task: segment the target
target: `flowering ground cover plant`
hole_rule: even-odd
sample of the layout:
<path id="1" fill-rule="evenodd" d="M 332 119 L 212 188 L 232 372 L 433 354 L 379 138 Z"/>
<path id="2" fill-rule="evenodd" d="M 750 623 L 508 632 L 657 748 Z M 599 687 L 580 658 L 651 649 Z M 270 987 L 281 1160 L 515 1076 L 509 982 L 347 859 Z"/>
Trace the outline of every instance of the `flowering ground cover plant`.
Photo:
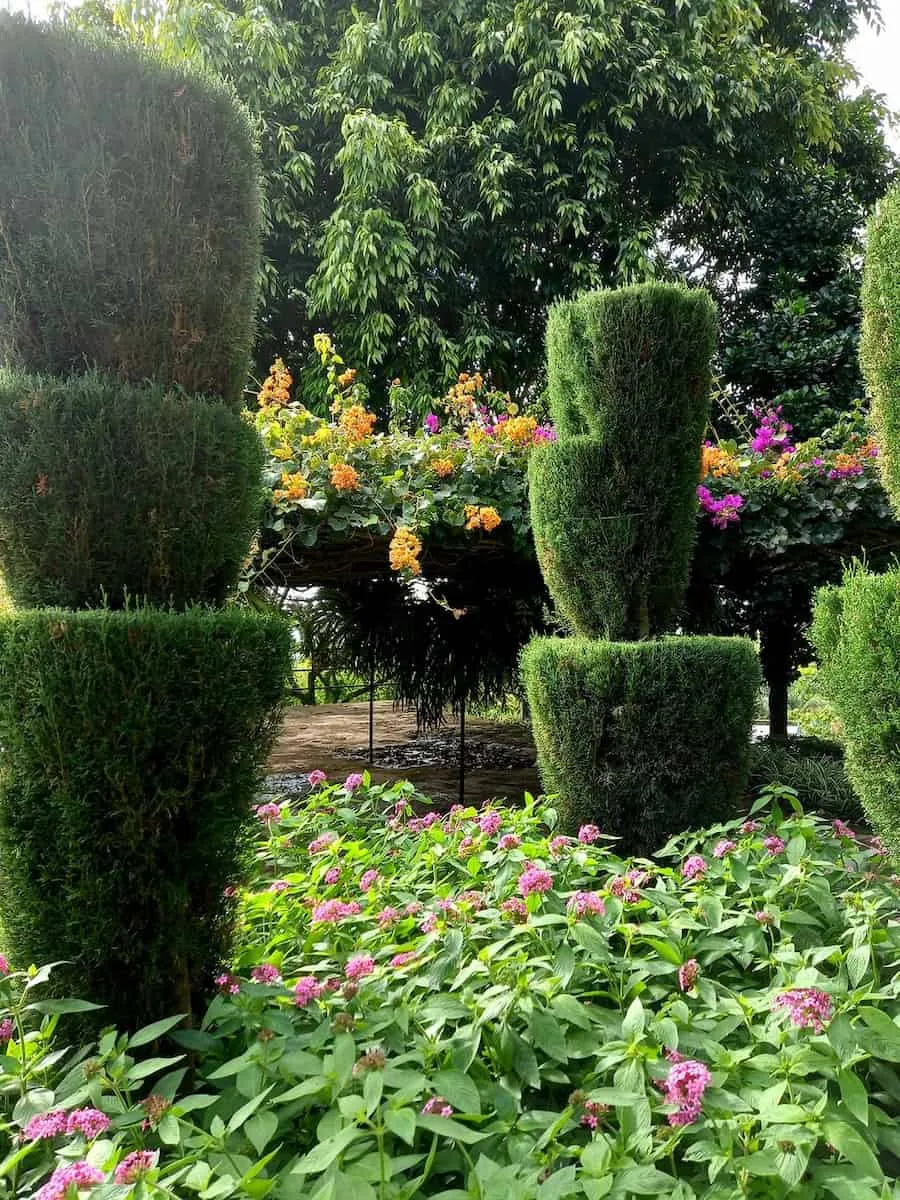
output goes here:
<path id="1" fill-rule="evenodd" d="M 91 1049 L 51 1048 L 58 1005 L 34 1003 L 42 977 L 2 970 L 0 1195 L 43 1200 L 264 1196 L 318 1200 L 614 1200 L 657 1195 L 686 1200 L 835 1197 L 862 1200 L 900 1196 L 900 985 L 895 977 L 900 941 L 897 881 L 879 843 L 790 808 L 791 793 L 770 792 L 747 820 L 674 839 L 656 861 L 622 861 L 597 827 L 584 826 L 576 839 L 553 834 L 553 810 L 528 798 L 523 809 L 425 811 L 409 783 L 377 788 L 356 774 L 337 787 L 314 772 L 312 797 L 300 807 L 271 803 L 258 808 L 256 871 L 240 895 L 240 953 L 221 976 L 201 1030 L 173 1031 L 177 1017 L 125 1039 L 109 1032 Z M 151 1045 L 169 1031 L 177 1046 Z"/>
<path id="2" fill-rule="evenodd" d="M 463 374 L 416 431 L 409 431 L 402 420 L 394 423 L 390 433 L 376 433 L 376 414 L 366 408 L 367 396 L 353 369 L 346 369 L 327 334 L 319 334 L 314 341 L 328 380 L 332 419 L 322 419 L 291 397 L 292 377 L 279 359 L 259 391 L 256 425 L 270 454 L 264 477 L 273 497 L 265 528 L 276 537 L 269 554 L 293 540 L 306 548 L 331 537 L 345 538 L 357 533 L 390 538 L 389 567 L 407 577 L 419 574 L 423 538 L 478 537 L 491 535 L 499 526 L 514 546 L 527 541 L 527 504 L 524 465 L 531 447 L 554 437 L 553 430 L 513 404 L 509 396 L 494 390 L 480 374 Z M 397 381 L 392 407 L 403 412 L 406 392 Z"/>

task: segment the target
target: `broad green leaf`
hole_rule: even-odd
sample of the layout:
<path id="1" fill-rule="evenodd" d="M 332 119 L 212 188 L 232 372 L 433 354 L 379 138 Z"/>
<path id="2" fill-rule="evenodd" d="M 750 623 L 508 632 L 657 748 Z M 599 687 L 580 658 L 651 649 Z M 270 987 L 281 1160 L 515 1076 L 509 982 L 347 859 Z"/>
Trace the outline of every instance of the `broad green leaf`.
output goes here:
<path id="1" fill-rule="evenodd" d="M 129 1038 L 128 1045 L 130 1050 L 152 1043 L 168 1032 L 185 1019 L 187 1014 L 181 1014 L 160 1020 L 139 1030 Z"/>

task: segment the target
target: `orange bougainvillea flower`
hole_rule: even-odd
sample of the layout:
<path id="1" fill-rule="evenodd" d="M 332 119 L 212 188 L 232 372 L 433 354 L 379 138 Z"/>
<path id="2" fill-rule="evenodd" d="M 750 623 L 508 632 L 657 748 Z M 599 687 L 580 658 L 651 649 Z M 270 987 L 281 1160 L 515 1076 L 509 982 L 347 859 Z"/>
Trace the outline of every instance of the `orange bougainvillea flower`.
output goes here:
<path id="1" fill-rule="evenodd" d="M 300 473 L 283 472 L 281 478 L 281 487 L 274 491 L 274 497 L 276 501 L 290 501 L 304 499 L 308 493 L 308 482 Z"/>
<path id="2" fill-rule="evenodd" d="M 376 415 L 368 411 L 361 405 L 355 404 L 342 413 L 340 420 L 340 427 L 347 438 L 353 442 L 359 442 L 370 436 L 373 431 L 376 421 Z"/>
<path id="3" fill-rule="evenodd" d="M 467 505 L 465 508 L 466 530 L 481 530 L 485 532 L 490 532 L 500 525 L 502 520 L 496 509 L 490 506 Z"/>
<path id="4" fill-rule="evenodd" d="M 349 491 L 358 490 L 360 486 L 359 476 L 354 467 L 346 463 L 338 463 L 331 468 L 331 482 L 336 491 Z"/>
<path id="5" fill-rule="evenodd" d="M 446 478 L 452 474 L 455 468 L 455 464 L 449 459 L 440 458 L 432 461 L 431 467 L 438 476 L 442 478 Z"/>
<path id="6" fill-rule="evenodd" d="M 273 451 L 273 457 L 281 461 L 287 461 L 293 457 L 293 449 L 290 445 L 284 444 L 276 447 Z"/>
<path id="7" fill-rule="evenodd" d="M 421 572 L 421 565 L 419 559 L 422 549 L 421 541 L 412 530 L 407 527 L 401 526 L 396 529 L 389 546 L 389 557 L 391 569 L 395 571 L 407 570 L 413 575 L 418 576 Z"/>
<path id="8" fill-rule="evenodd" d="M 280 356 L 272 365 L 268 376 L 264 382 L 258 396 L 259 407 L 266 407 L 273 404 L 287 404 L 290 399 L 290 389 L 293 383 L 293 379 Z"/>
<path id="9" fill-rule="evenodd" d="M 740 472 L 740 466 L 736 458 L 720 448 L 712 445 L 703 445 L 701 459 L 701 471 L 700 476 L 701 480 L 710 475 L 719 478 L 730 476 L 738 476 Z"/>
<path id="10" fill-rule="evenodd" d="M 348 368 L 347 370 L 337 377 L 337 384 L 342 388 L 348 388 L 355 380 L 357 373 L 356 369 L 352 368 Z"/>
<path id="11" fill-rule="evenodd" d="M 499 422 L 496 427 L 496 433 L 498 437 L 513 444 L 522 446 L 531 444 L 534 437 L 534 432 L 538 424 L 535 418 L 530 416 L 514 416 Z"/>

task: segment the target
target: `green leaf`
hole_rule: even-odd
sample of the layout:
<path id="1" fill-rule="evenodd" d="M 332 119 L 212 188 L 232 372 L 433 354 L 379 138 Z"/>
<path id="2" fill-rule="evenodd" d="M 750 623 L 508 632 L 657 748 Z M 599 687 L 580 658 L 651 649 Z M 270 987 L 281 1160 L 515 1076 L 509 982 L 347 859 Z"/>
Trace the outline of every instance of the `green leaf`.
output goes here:
<path id="1" fill-rule="evenodd" d="M 36 1001 L 27 1006 L 28 1011 L 34 1010 L 46 1015 L 72 1014 L 98 1010 L 105 1006 L 78 999 L 71 998 L 54 1000 Z"/>
<path id="2" fill-rule="evenodd" d="M 275 1087 L 275 1084 L 271 1084 L 262 1092 L 255 1096 L 235 1111 L 227 1122 L 226 1133 L 230 1135 L 240 1129 L 248 1118 L 253 1114 Z"/>
<path id="3" fill-rule="evenodd" d="M 127 1077 L 130 1082 L 136 1082 L 144 1079 L 151 1075 L 156 1073 L 184 1060 L 184 1055 L 169 1057 L 157 1057 L 137 1062 L 128 1070 Z"/>
<path id="4" fill-rule="evenodd" d="M 845 960 L 851 986 L 857 987 L 868 971 L 871 955 L 871 950 L 868 942 L 858 946 L 853 947 L 847 952 Z"/>
<path id="5" fill-rule="evenodd" d="M 453 1119 L 419 1113 L 416 1117 L 416 1123 L 418 1127 L 423 1128 L 447 1138 L 467 1144 L 473 1144 L 484 1139 L 487 1135 L 463 1125 Z"/>
<path id="6" fill-rule="evenodd" d="M 414 1143 L 417 1115 L 414 1109 L 413 1108 L 387 1109 L 384 1114 L 384 1121 L 387 1128 L 404 1142 L 410 1146 Z"/>
<path id="7" fill-rule="evenodd" d="M 622 1036 L 626 1041 L 631 1040 L 642 1035 L 645 1029 L 646 1015 L 640 1000 L 637 996 L 629 1006 L 622 1023 Z"/>
<path id="8" fill-rule="evenodd" d="M 558 1020 L 545 1009 L 536 1008 L 532 1011 L 529 1021 L 529 1032 L 532 1044 L 550 1058 L 561 1063 L 568 1062 L 568 1054 L 565 1037 Z"/>
<path id="9" fill-rule="evenodd" d="M 352 1142 L 362 1135 L 363 1131 L 357 1125 L 351 1125 L 343 1129 L 333 1136 L 318 1144 L 297 1163 L 291 1170 L 290 1174 L 316 1174 L 322 1172 L 334 1162 Z"/>
<path id="10" fill-rule="evenodd" d="M 826 1118 L 823 1122 L 822 1128 L 824 1140 L 836 1147 L 840 1154 L 851 1162 L 864 1175 L 880 1184 L 883 1176 L 878 1160 L 871 1147 L 860 1133 L 846 1122 L 833 1118 Z"/>
<path id="11" fill-rule="evenodd" d="M 265 1148 L 277 1131 L 278 1125 L 278 1117 L 268 1109 L 253 1114 L 245 1123 L 243 1131 L 245 1135 L 252 1144 L 258 1155 L 262 1155 Z"/>
<path id="12" fill-rule="evenodd" d="M 670 1176 L 649 1165 L 626 1168 L 616 1175 L 616 1188 L 626 1196 L 630 1194 L 641 1195 L 659 1195 L 668 1194 L 673 1190 L 676 1181 Z"/>
<path id="13" fill-rule="evenodd" d="M 867 1126 L 869 1122 L 868 1098 L 865 1086 L 855 1073 L 848 1069 L 842 1069 L 836 1072 L 842 1100 L 852 1115 L 862 1124 Z"/>
<path id="14" fill-rule="evenodd" d="M 478 1088 L 469 1076 L 462 1071 L 448 1070 L 436 1073 L 433 1080 L 433 1088 L 436 1093 L 444 1096 L 458 1113 L 479 1115 L 481 1111 L 481 1104 Z"/>
<path id="15" fill-rule="evenodd" d="M 155 1041 L 177 1025 L 186 1018 L 187 1014 L 180 1014 L 173 1017 L 165 1018 L 142 1028 L 129 1038 L 128 1043 L 129 1049 L 134 1049 Z"/>

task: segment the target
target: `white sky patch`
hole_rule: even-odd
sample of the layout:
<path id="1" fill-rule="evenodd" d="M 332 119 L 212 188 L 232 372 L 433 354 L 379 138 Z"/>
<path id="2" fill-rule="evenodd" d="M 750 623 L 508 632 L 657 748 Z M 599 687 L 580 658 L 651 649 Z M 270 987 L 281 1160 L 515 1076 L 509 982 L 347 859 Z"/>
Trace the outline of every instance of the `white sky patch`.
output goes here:
<path id="1" fill-rule="evenodd" d="M 882 0 L 883 21 L 881 31 L 877 33 L 870 27 L 862 28 L 849 47 L 849 57 L 860 74 L 860 82 L 884 96 L 888 107 L 896 113 L 900 113 L 900 0 Z M 895 122 L 890 137 L 893 147 L 900 153 L 900 123 Z"/>

